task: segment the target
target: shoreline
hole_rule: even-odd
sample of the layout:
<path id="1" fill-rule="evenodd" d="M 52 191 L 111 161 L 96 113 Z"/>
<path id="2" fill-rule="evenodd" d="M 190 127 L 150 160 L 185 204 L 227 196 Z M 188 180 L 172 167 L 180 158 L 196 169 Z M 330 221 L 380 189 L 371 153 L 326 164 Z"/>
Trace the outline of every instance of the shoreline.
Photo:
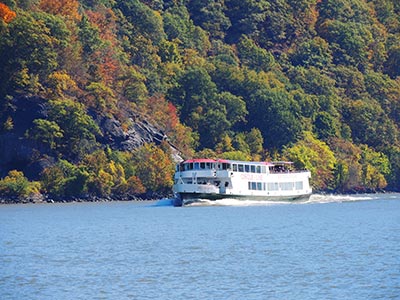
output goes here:
<path id="1" fill-rule="evenodd" d="M 174 196 L 172 194 L 160 195 L 146 196 L 142 197 L 140 196 L 136 196 L 120 197 L 116 196 L 100 197 L 96 196 L 80 197 L 74 197 L 62 199 L 56 199 L 49 196 L 37 195 L 32 196 L 23 198 L 15 197 L 5 198 L 7 197 L 0 197 L 0 205 L 5 205 L 28 204 L 46 204 L 69 203 L 85 203 L 108 202 L 137 202 L 156 201 L 165 198 L 170 198 Z"/>
<path id="2" fill-rule="evenodd" d="M 108 202 L 136 202 L 157 201 L 161 199 L 171 199 L 174 197 L 173 194 L 158 194 L 139 196 L 134 196 L 132 195 L 123 197 L 119 196 L 98 197 L 98 196 L 77 197 L 73 197 L 61 199 L 54 198 L 47 195 L 35 195 L 23 198 L 15 197 L 0 197 L 0 205 L 7 205 L 30 204 L 47 204 L 70 203 L 85 203 Z M 369 190 L 357 191 L 353 191 L 343 192 L 322 191 L 313 193 L 312 195 L 350 195 L 373 194 L 384 194 L 399 193 L 399 191 L 373 190 Z"/>

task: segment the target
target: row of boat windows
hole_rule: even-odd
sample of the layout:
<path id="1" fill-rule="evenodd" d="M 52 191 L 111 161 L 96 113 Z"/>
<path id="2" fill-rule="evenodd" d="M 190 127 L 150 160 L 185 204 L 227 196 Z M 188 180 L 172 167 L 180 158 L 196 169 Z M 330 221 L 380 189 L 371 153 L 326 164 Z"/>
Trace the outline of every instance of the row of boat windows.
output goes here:
<path id="1" fill-rule="evenodd" d="M 266 166 L 255 165 L 239 164 L 232 164 L 232 165 L 228 163 L 219 163 L 217 167 L 215 163 L 203 162 L 199 162 L 201 163 L 187 163 L 180 166 L 180 171 L 200 170 L 215 169 L 218 167 L 218 169 L 224 170 L 228 170 L 232 167 L 232 171 L 236 172 L 259 173 L 266 173 Z"/>
<path id="2" fill-rule="evenodd" d="M 303 188 L 303 184 L 302 180 L 297 182 L 279 182 L 281 183 L 275 182 L 271 183 L 259 182 L 248 182 L 248 189 L 251 190 L 257 190 L 264 191 L 269 190 L 267 191 L 287 190 L 294 190 L 292 189 L 298 190 L 302 190 Z"/>
<path id="3" fill-rule="evenodd" d="M 232 163 L 232 168 L 234 172 L 239 172 L 256 173 L 266 173 L 266 166 L 253 165 L 233 164 Z"/>

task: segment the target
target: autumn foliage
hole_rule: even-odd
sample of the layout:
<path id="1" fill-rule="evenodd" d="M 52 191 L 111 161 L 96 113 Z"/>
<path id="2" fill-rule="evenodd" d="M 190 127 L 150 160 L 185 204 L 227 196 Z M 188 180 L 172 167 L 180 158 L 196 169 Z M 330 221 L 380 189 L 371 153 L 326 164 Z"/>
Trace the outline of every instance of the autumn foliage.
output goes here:
<path id="1" fill-rule="evenodd" d="M 3 19 L 4 22 L 9 23 L 16 17 L 16 13 L 13 11 L 6 5 L 2 3 L 0 3 L 0 18 Z"/>
<path id="2" fill-rule="evenodd" d="M 78 11 L 79 5 L 79 4 L 78 0 L 41 0 L 39 6 L 43 11 L 56 15 L 61 15 L 74 20 L 80 20 L 80 15 Z"/>
<path id="3" fill-rule="evenodd" d="M 287 159 L 311 171 L 314 190 L 353 191 L 386 189 L 400 192 L 400 0 L 211 0 L 207 1 L 125 0 L 0 0 L 0 135 L 9 133 L 25 146 L 31 147 L 32 156 L 5 162 L 6 157 L 0 157 L 0 177 L 13 170 L 21 171 L 45 158 L 49 165 L 40 163 L 40 174 L 25 172 L 29 180 L 40 180 L 40 191 L 60 198 L 85 195 L 126 197 L 171 192 L 174 159 L 194 157 L 221 157 L 235 159 L 276 160 Z M 16 115 L 19 108 L 15 103 L 24 98 L 40 99 L 44 110 L 37 116 L 32 112 L 32 120 L 23 120 L 27 128 L 20 129 L 21 121 Z M 25 186 L 24 174 L 12 173 L 2 182 L 4 191 L 15 191 L 14 186 Z M 138 124 L 146 124 L 152 132 L 148 136 Z"/>

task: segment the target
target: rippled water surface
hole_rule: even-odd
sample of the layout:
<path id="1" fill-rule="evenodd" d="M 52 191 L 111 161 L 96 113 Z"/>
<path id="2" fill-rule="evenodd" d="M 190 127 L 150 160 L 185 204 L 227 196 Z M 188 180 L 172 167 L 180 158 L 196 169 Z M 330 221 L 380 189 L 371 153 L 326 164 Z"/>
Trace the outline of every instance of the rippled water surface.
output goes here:
<path id="1" fill-rule="evenodd" d="M 294 204 L 225 200 L 211 203 L 206 201 L 189 207 L 173 208 L 167 199 L 156 202 L 130 202 L 0 206 L 0 299 L 308 299 L 400 299 L 400 194 L 384 195 L 330 196 L 313 195 L 310 201 Z"/>

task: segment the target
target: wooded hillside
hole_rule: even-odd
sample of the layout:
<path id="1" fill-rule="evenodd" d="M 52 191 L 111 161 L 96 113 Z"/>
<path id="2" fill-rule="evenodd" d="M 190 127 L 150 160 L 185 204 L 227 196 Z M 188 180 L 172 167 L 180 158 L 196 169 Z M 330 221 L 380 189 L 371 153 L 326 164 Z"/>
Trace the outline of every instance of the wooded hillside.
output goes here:
<path id="1" fill-rule="evenodd" d="M 168 193 L 172 185 L 173 163 L 171 145 L 185 157 L 220 157 L 244 160 L 292 160 L 298 167 L 312 170 L 314 190 L 346 192 L 353 191 L 400 190 L 400 1 L 392 0 L 124 0 L 0 0 L 0 153 L 8 153 L 11 141 L 26 150 L 23 158 L 0 159 L 0 194 L 6 197 L 14 195 L 25 196 L 41 192 L 59 198 L 93 195 L 101 197 Z M 116 142 L 117 137 L 127 137 L 139 121 L 151 124 L 167 137 L 156 143 L 144 140 L 132 149 Z M 119 135 L 112 134 L 106 124 L 112 124 Z"/>

